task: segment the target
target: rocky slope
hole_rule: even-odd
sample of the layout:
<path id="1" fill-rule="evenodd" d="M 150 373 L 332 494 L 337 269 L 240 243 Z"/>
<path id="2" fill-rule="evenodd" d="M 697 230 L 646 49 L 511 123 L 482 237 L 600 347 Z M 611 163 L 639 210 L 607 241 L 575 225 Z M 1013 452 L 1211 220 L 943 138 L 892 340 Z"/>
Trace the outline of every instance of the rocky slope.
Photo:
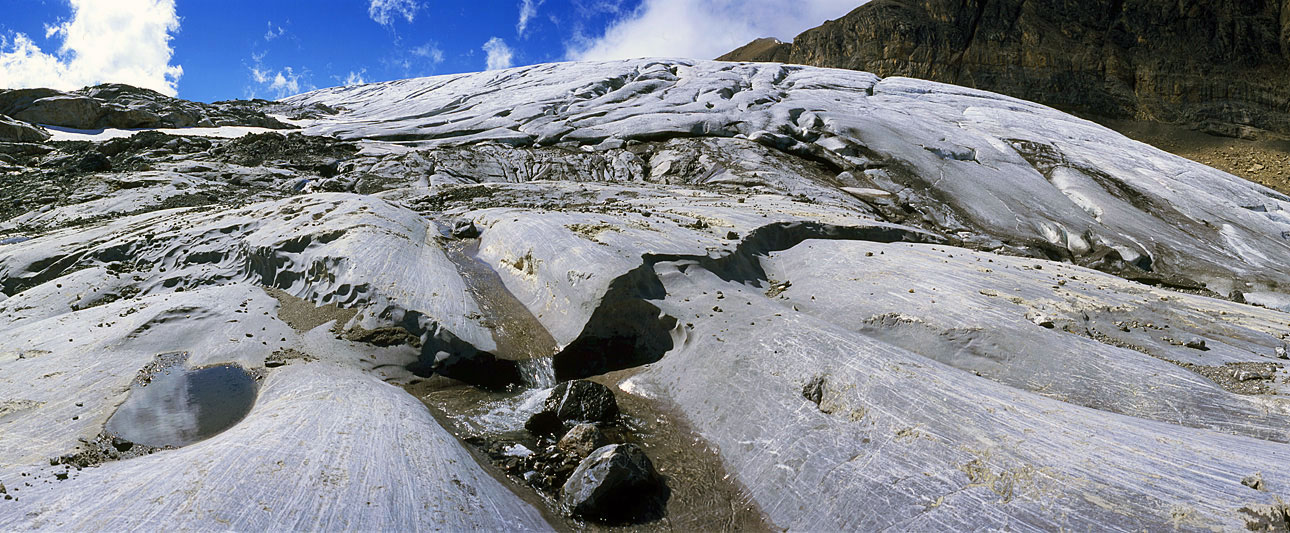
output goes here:
<path id="1" fill-rule="evenodd" d="M 1126 136 L 1189 159 L 1269 187 L 1282 193 L 1290 193 L 1290 140 L 1256 140 L 1217 136 L 1189 130 L 1176 126 L 1147 121 L 1111 120 L 1102 120 L 1101 123 Z"/>
<path id="2" fill-rule="evenodd" d="M 755 46 L 755 54 L 731 52 L 723 60 L 781 60 L 791 63 L 863 70 L 886 76 L 909 76 L 990 90 L 1077 112 L 1108 117 L 1157 120 L 1224 135 L 1245 137 L 1290 136 L 1290 2 L 1283 0 L 1180 2 L 1165 0 L 1104 0 L 1080 2 L 1061 0 L 873 0 L 842 17 L 800 34 L 792 43 L 770 49 Z"/>
<path id="3" fill-rule="evenodd" d="M 41 88 L 0 90 L 0 114 L 30 123 L 86 130 L 108 128 L 166 128 L 232 126 L 244 126 L 286 129 L 288 125 L 265 114 L 263 110 L 273 108 L 267 101 L 254 102 L 230 101 L 207 104 L 181 100 L 163 95 L 154 91 L 120 84 L 104 84 L 75 91 L 71 93 Z M 0 140 L 27 140 L 0 133 Z"/>
<path id="4" fill-rule="evenodd" d="M 644 529 L 942 530 L 947 529 L 1237 529 L 1251 525 L 1286 526 L 1290 419 L 1285 340 L 1290 332 L 1290 198 L 1040 105 L 979 90 L 843 70 L 678 59 L 547 65 L 320 90 L 284 100 L 265 111 L 297 112 L 299 131 L 220 139 L 147 132 L 107 141 L 5 143 L 0 242 L 0 478 L 0 529 L 118 529 L 159 526 L 199 529 L 596 529 L 606 524 L 580 500 L 607 467 L 633 473 L 664 511 L 631 516 Z M 235 375 L 241 408 L 202 401 L 209 375 Z M 123 434 L 150 416 L 178 429 L 162 441 Z M 618 415 L 565 418 L 566 404 L 601 405 L 616 396 Z M 174 375 L 190 381 L 184 393 L 163 394 Z M 598 390 L 596 400 L 571 399 L 570 390 Z M 609 387 L 564 384 L 583 377 Z"/>

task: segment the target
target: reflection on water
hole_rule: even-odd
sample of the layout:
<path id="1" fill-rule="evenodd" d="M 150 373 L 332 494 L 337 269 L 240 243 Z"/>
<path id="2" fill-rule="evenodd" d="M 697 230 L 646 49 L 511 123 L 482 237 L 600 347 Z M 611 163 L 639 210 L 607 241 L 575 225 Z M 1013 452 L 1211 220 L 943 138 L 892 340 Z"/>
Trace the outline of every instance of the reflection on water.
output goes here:
<path id="1" fill-rule="evenodd" d="M 181 365 L 174 365 L 156 372 L 148 384 L 134 384 L 127 400 L 108 421 L 106 429 L 110 433 L 130 441 L 156 447 L 187 445 L 215 435 L 239 422 L 250 410 L 256 398 L 256 385 L 254 377 L 237 365 L 224 365 L 188 370 Z"/>

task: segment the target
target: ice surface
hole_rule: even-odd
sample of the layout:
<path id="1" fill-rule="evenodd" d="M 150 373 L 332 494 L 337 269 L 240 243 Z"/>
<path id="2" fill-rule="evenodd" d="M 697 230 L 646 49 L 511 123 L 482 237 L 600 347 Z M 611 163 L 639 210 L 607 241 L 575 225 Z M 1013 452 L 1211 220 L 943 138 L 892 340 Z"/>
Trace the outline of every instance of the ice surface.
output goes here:
<path id="1" fill-rule="evenodd" d="M 539 510 L 497 479 L 412 396 L 401 389 L 427 355 L 500 351 L 498 337 L 537 324 L 561 352 L 550 361 L 556 375 L 621 369 L 618 393 L 661 404 L 688 423 L 774 528 L 808 530 L 1098 529 L 1241 529 L 1252 515 L 1278 516 L 1290 479 L 1280 468 L 1290 456 L 1286 372 L 1277 356 L 1290 330 L 1290 197 L 1122 137 L 1100 126 L 1029 102 L 948 85 L 848 71 L 768 64 L 644 59 L 546 65 L 319 90 L 284 100 L 283 109 L 325 105 L 340 111 L 298 121 L 304 132 L 354 142 L 352 149 L 251 163 L 222 151 L 240 141 L 215 139 L 210 149 L 145 151 L 147 169 L 83 172 L 66 198 L 21 195 L 24 209 L 0 223 L 0 480 L 17 500 L 0 500 L 0 529 L 551 529 Z M 188 352 L 190 368 L 235 364 L 263 378 L 247 418 L 204 441 L 76 471 L 48 459 L 81 451 L 129 396 L 133 381 L 159 354 Z M 532 320 L 512 324 L 475 293 L 449 254 L 465 248 L 445 231 L 464 218 L 483 232 L 468 247 Z M 535 389 L 450 414 L 481 434 L 517 431 L 545 394 Z M 59 151 L 6 174 L 61 161 Z M 55 132 L 99 141 L 118 132 Z M 1261 471 L 1266 491 L 1241 484 Z"/>

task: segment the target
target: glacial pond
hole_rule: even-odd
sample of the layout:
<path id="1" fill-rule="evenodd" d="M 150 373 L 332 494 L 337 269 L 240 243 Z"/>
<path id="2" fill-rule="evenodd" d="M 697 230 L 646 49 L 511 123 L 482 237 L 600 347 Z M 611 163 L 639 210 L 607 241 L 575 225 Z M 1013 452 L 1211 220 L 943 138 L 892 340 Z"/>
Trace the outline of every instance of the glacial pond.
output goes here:
<path id="1" fill-rule="evenodd" d="M 255 377 L 240 366 L 228 364 L 192 369 L 187 369 L 180 363 L 158 369 L 147 379 L 136 380 L 127 399 L 107 422 L 106 430 L 110 433 L 133 442 L 156 447 L 179 447 L 211 437 L 235 425 L 249 413 L 257 397 L 258 388 Z"/>

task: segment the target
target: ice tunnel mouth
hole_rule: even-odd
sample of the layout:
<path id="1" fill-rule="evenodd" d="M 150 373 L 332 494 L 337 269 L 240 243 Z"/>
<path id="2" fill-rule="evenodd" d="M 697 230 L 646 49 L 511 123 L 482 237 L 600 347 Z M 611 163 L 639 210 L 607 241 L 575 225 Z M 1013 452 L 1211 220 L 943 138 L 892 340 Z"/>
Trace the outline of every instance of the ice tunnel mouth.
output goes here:
<path id="1" fill-rule="evenodd" d="M 160 359 L 144 370 L 132 385 L 128 398 L 109 419 L 105 428 L 106 432 L 135 443 L 156 447 L 181 447 L 212 437 L 236 425 L 250 412 L 258 395 L 257 377 L 237 364 L 222 364 L 192 369 L 184 367 L 185 356 Z"/>

